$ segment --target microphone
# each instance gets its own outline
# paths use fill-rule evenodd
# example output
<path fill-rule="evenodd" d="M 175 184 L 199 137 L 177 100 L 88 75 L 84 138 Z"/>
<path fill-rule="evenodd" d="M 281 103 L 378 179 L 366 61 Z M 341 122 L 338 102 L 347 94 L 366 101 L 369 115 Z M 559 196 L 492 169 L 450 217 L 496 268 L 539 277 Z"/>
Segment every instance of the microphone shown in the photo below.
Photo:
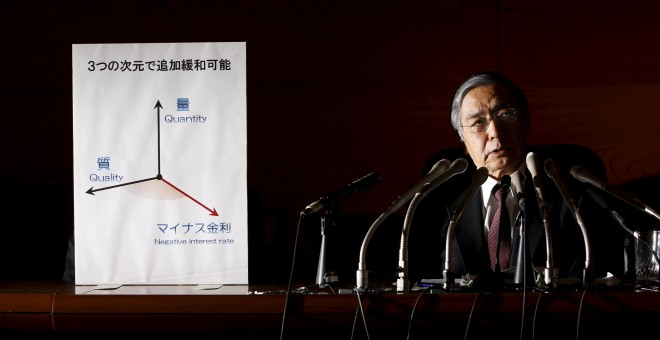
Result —
<path fill-rule="evenodd" d="M 503 188 L 503 191 L 508 191 L 509 188 L 512 183 L 512 181 L 511 176 L 508 175 L 504 175 L 501 180 L 500 183 Z"/>
<path fill-rule="evenodd" d="M 515 171 L 510 177 L 512 187 L 515 188 L 519 211 L 514 225 L 519 225 L 519 239 L 515 265 L 514 282 L 515 286 L 524 290 L 534 286 L 534 271 L 528 242 L 526 222 L 526 201 L 524 185 L 525 181 L 525 175 L 519 171 Z"/>
<path fill-rule="evenodd" d="M 601 208 L 609 212 L 611 217 L 620 225 L 625 232 L 629 234 L 635 238 L 637 238 L 639 234 L 628 227 L 626 222 L 620 214 L 615 210 L 610 207 L 604 198 L 591 188 L 586 188 L 587 193 L 588 193 L 596 204 Z"/>
<path fill-rule="evenodd" d="M 445 159 L 442 159 L 435 163 L 429 172 L 419 181 L 392 202 L 385 212 L 381 213 L 368 230 L 362 243 L 359 256 L 358 268 L 356 272 L 356 285 L 358 290 L 365 289 L 368 285 L 368 279 L 366 265 L 366 251 L 371 238 L 375 231 L 389 215 L 400 208 L 406 202 L 416 193 L 433 180 L 437 178 L 450 168 L 454 171 L 458 170 L 461 161 L 457 160 L 452 163 Z"/>
<path fill-rule="evenodd" d="M 451 269 L 451 260 L 450 255 L 452 252 L 452 241 L 454 237 L 455 224 L 459 221 L 467 205 L 472 199 L 478 190 L 488 177 L 488 169 L 485 167 L 480 167 L 473 175 L 473 179 L 471 184 L 464 194 L 457 208 L 454 212 L 448 226 L 445 253 L 445 266 L 443 272 L 443 276 L 445 287 L 448 288 L 453 285 L 454 278 Z"/>
<path fill-rule="evenodd" d="M 404 292 L 408 290 L 409 281 L 408 280 L 408 239 L 412 222 L 412 218 L 418 205 L 424 197 L 454 175 L 464 172 L 468 168 L 468 163 L 464 158 L 459 158 L 453 162 L 449 168 L 430 182 L 425 184 L 421 190 L 415 194 L 407 210 L 401 235 L 399 255 L 399 277 L 396 284 L 397 286 L 397 292 Z"/>
<path fill-rule="evenodd" d="M 526 200 L 524 192 L 524 188 L 525 176 L 520 171 L 516 171 L 510 175 L 510 181 L 513 193 L 514 191 L 516 197 L 519 209 L 518 213 L 514 221 L 514 226 L 517 225 L 518 221 L 521 220 L 521 228 L 523 228 L 525 208 Z"/>
<path fill-rule="evenodd" d="M 554 181 L 562 196 L 568 205 L 569 208 L 574 215 L 578 211 L 576 201 L 571 192 L 561 173 L 559 165 L 553 159 L 549 158 L 544 161 L 545 170 L 548 176 Z"/>
<path fill-rule="evenodd" d="M 532 177 L 540 213 L 545 230 L 546 242 L 546 267 L 544 271 L 544 278 L 545 284 L 550 286 L 554 285 L 554 266 L 552 242 L 552 233 L 548 218 L 548 205 L 545 193 L 542 176 L 539 176 L 539 163 L 538 156 L 533 152 L 528 152 L 526 159 L 526 165 Z"/>
<path fill-rule="evenodd" d="M 423 185 L 415 194 L 415 195 L 419 194 L 421 197 L 419 198 L 420 200 L 425 197 L 429 193 L 434 190 L 439 186 L 455 175 L 462 173 L 466 170 L 468 166 L 468 162 L 463 158 L 458 158 L 443 172 L 442 172 Z"/>
<path fill-rule="evenodd" d="M 586 190 L 595 202 L 603 209 L 609 212 L 611 217 L 615 220 L 624 231 L 629 234 L 638 241 L 644 246 L 649 248 L 654 257 L 656 262 L 660 263 L 660 259 L 659 255 L 655 252 L 654 248 L 649 244 L 647 240 L 640 236 L 640 232 L 637 230 L 634 231 L 628 227 L 626 222 L 624 218 L 615 210 L 611 209 L 603 197 L 598 194 L 591 188 L 587 188 Z"/>
<path fill-rule="evenodd" d="M 552 159 L 548 158 L 544 163 L 545 170 L 548 176 L 552 179 L 559 190 L 563 198 L 580 227 L 582 232 L 585 245 L 585 265 L 583 277 L 583 283 L 586 284 L 591 280 L 591 271 L 592 267 L 591 262 L 591 254 L 592 252 L 586 227 L 584 225 L 581 215 L 578 210 L 576 202 L 569 189 L 567 184 L 562 177 L 559 165 Z"/>
<path fill-rule="evenodd" d="M 424 188 L 428 184 L 447 172 L 451 172 L 452 173 L 448 178 L 454 175 L 464 165 L 463 172 L 467 166 L 467 160 L 460 158 L 451 163 L 446 159 L 440 160 L 434 164 L 430 171 L 412 186 L 399 196 L 388 206 L 387 211 L 395 211 L 400 208 L 418 192 Z"/>
<path fill-rule="evenodd" d="M 523 199 L 525 195 L 524 192 L 524 188 L 525 176 L 520 171 L 516 171 L 510 176 L 512 188 L 515 188 L 516 193 L 516 197 L 518 200 Z"/>
<path fill-rule="evenodd" d="M 462 216 L 464 210 L 482 184 L 485 182 L 488 177 L 488 168 L 482 167 L 475 171 L 472 183 L 463 196 L 461 201 L 458 207 L 454 212 L 452 219 L 456 223 Z"/>
<path fill-rule="evenodd" d="M 545 198 L 545 194 L 542 177 L 539 176 L 539 163 L 538 156 L 533 152 L 528 152 L 526 159 L 526 164 L 529 171 L 532 177 L 537 197 L 538 204 L 542 219 L 547 220 L 547 214 L 548 204 Z"/>
<path fill-rule="evenodd" d="M 373 172 L 350 183 L 339 191 L 332 192 L 307 206 L 301 213 L 301 215 L 306 215 L 318 212 L 319 211 L 333 202 L 341 199 L 366 188 L 381 180 L 379 172 Z"/>
<path fill-rule="evenodd" d="M 651 215 L 660 220 L 660 214 L 637 199 L 628 195 L 621 191 L 613 187 L 609 186 L 598 178 L 585 168 L 579 165 L 576 165 L 571 168 L 570 172 L 573 177 L 579 181 L 584 183 L 588 183 L 626 203 Z"/>

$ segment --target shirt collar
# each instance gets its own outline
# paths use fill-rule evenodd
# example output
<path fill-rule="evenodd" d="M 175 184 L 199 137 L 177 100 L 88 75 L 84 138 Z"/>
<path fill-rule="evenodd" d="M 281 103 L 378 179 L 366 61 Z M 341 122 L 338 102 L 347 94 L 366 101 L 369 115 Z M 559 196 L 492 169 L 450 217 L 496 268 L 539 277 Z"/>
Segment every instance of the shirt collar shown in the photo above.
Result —
<path fill-rule="evenodd" d="M 500 183 L 500 182 L 496 180 L 489 176 L 486 180 L 481 186 L 482 190 L 482 194 L 483 200 L 482 200 L 484 208 L 488 206 L 488 203 L 493 190 L 494 186 Z M 522 161 L 518 171 L 525 175 L 526 167 L 526 163 Z M 517 188 L 514 188 L 514 186 L 511 186 L 514 195 L 513 196 L 514 198 L 517 194 Z"/>

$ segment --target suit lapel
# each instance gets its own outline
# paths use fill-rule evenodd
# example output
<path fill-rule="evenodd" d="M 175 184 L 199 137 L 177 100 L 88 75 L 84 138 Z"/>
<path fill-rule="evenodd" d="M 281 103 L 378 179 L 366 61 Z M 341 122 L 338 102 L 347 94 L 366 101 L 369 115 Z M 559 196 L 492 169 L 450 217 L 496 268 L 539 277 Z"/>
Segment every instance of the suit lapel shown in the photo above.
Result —
<path fill-rule="evenodd" d="M 484 258 L 483 253 L 486 250 L 484 232 L 483 200 L 480 187 L 466 207 L 461 218 L 458 222 L 455 231 L 455 240 L 454 244 L 456 250 L 453 255 L 460 259 L 461 267 L 465 267 L 465 271 L 469 273 L 476 273 L 484 264 L 479 260 Z M 455 260 L 451 262 L 457 263 Z"/>

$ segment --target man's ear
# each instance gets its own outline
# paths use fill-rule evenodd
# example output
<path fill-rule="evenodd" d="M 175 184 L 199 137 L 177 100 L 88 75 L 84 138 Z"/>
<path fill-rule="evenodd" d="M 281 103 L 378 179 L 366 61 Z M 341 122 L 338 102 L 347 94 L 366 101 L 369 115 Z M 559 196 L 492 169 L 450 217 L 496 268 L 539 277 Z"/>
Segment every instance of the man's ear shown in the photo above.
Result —
<path fill-rule="evenodd" d="M 464 140 L 463 139 L 458 131 L 454 129 L 454 132 L 457 139 L 460 143 L 464 144 Z"/>

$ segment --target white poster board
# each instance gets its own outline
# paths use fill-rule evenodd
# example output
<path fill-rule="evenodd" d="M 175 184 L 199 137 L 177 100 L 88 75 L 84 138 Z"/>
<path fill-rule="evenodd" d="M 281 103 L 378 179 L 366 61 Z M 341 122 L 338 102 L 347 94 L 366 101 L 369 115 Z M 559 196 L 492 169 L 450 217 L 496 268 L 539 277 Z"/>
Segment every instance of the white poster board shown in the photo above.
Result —
<path fill-rule="evenodd" d="M 244 42 L 220 43 L 81 44 L 72 45 L 73 88 L 75 284 L 80 285 L 126 284 L 248 284 L 246 74 L 246 51 Z"/>

